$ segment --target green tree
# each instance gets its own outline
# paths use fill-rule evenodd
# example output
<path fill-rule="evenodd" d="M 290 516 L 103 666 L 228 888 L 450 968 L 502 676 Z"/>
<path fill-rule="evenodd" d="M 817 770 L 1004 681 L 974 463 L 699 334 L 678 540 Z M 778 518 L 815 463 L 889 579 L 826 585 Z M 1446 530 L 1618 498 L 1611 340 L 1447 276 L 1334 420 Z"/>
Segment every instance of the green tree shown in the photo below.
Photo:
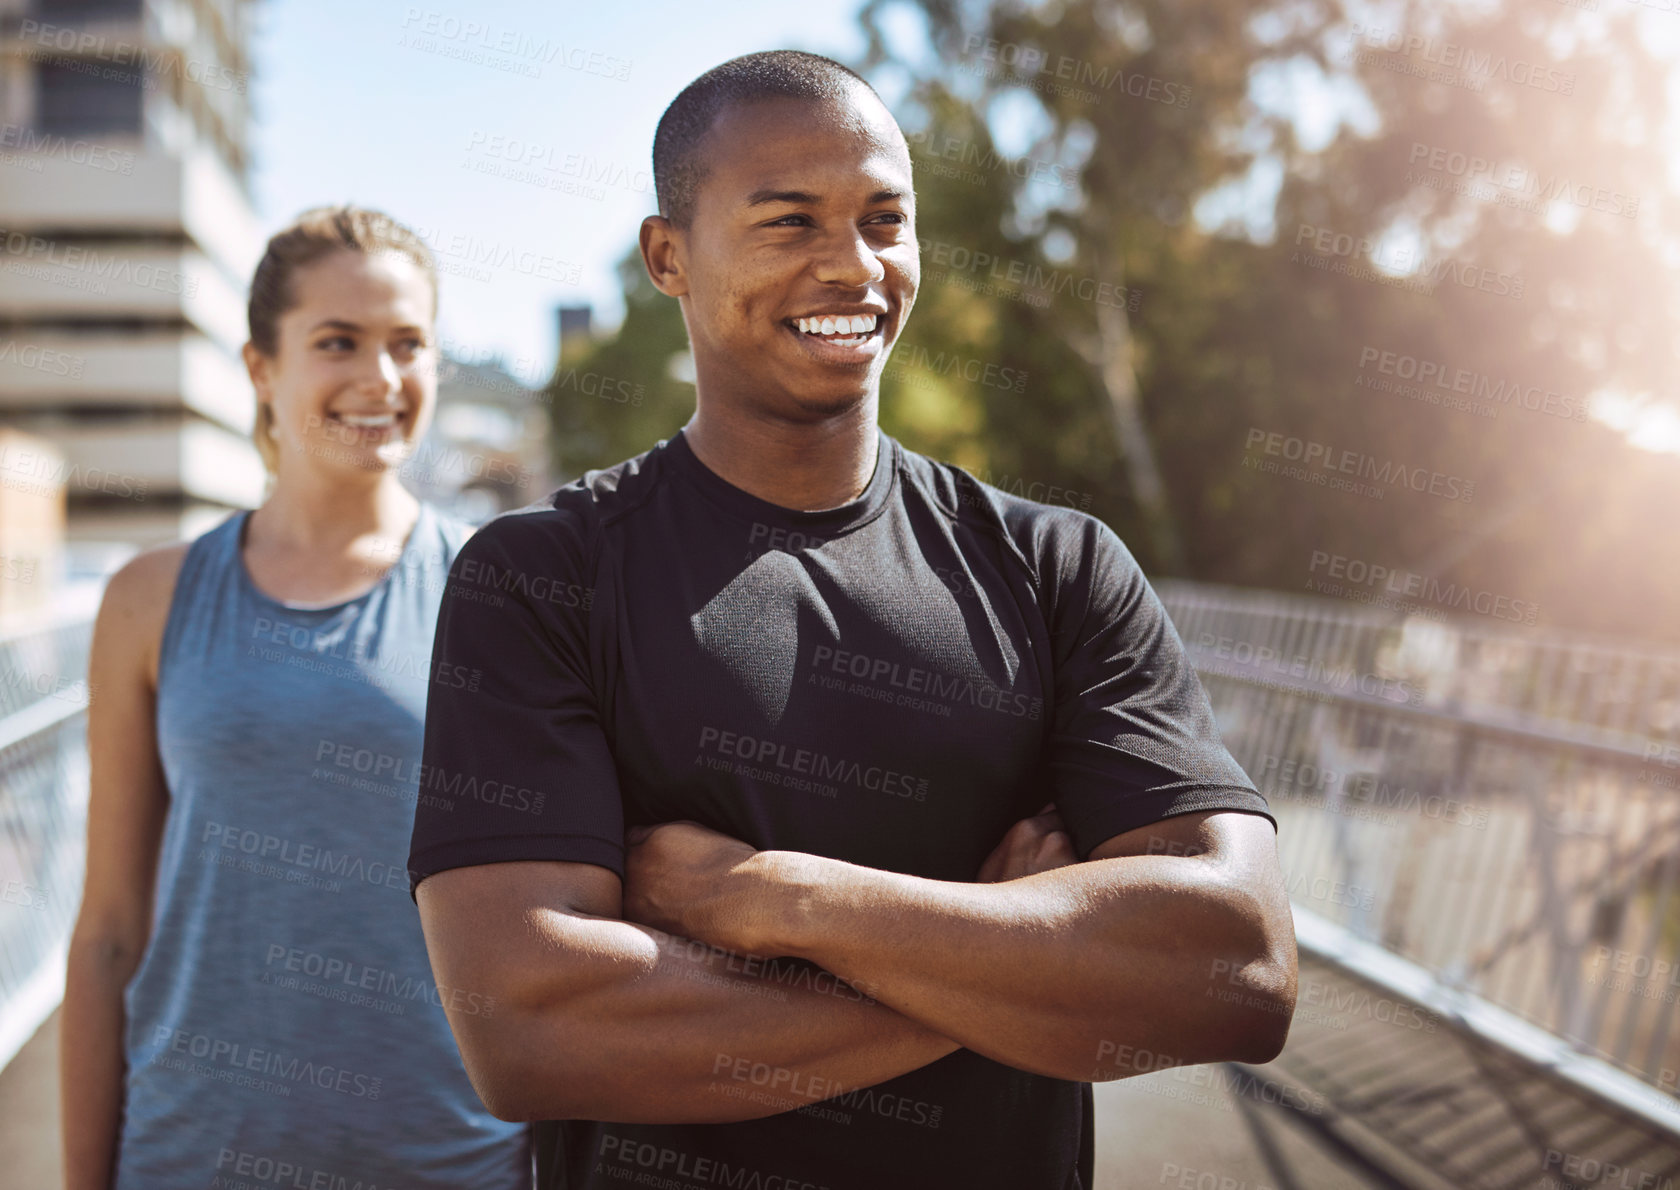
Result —
<path fill-rule="evenodd" d="M 1562 5 L 1396 4 L 1373 30 L 1338 3 L 1227 5 L 1208 0 L 1077 1 L 1041 7 L 873 0 L 862 10 L 866 75 L 910 81 L 895 107 L 915 160 L 923 287 L 882 382 L 881 424 L 908 445 L 1031 498 L 1083 508 L 1113 524 L 1152 573 L 1299 591 L 1337 554 L 1538 605 L 1542 624 L 1680 639 L 1680 560 L 1663 523 L 1680 504 L 1680 456 L 1636 450 L 1610 425 L 1576 416 L 1595 393 L 1677 403 L 1676 197 L 1661 146 L 1670 64 L 1640 40 L 1638 6 L 1595 15 Z M 694 395 L 668 368 L 685 344 L 678 306 L 652 289 L 633 251 L 624 263 L 625 324 L 577 365 L 636 380 L 647 392 L 637 408 L 555 391 L 555 437 L 565 475 L 634 455 L 683 424 Z M 927 52 L 886 35 L 908 11 L 926 26 Z M 1316 463 L 1298 480 L 1280 470 L 1309 448 Z"/>

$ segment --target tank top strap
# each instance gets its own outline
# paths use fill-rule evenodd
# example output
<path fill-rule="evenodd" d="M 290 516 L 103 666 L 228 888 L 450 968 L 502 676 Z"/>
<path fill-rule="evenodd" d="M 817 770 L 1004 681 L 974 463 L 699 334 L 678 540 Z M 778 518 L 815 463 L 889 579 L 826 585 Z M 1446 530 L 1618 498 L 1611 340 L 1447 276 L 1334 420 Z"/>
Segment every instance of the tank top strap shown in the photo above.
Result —
<path fill-rule="evenodd" d="M 204 654 L 205 646 L 232 608 L 229 601 L 238 599 L 230 567 L 239 564 L 238 550 L 242 525 L 250 510 L 237 510 L 192 542 L 183 558 L 161 641 L 158 663 L 158 680 L 161 685 L 164 674 L 180 654 Z"/>

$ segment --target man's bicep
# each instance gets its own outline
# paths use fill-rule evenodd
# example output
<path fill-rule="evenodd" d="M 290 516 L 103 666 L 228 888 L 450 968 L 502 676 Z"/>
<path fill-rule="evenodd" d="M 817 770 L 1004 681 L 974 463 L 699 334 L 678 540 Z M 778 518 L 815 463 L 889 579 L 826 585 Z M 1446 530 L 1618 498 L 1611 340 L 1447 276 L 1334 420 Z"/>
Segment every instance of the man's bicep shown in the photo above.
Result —
<path fill-rule="evenodd" d="M 594 864 L 557 861 L 512 861 L 450 868 L 422 879 L 414 890 L 438 994 L 472 1085 L 491 1112 L 503 1120 L 531 1120 L 531 1095 L 543 1077 L 559 1073 L 572 1034 L 562 1008 L 571 991 L 600 978 L 598 962 L 600 920 L 616 913 L 621 901 L 618 875 Z"/>
<path fill-rule="evenodd" d="M 1092 850 L 1092 860 L 1158 855 L 1191 857 L 1210 866 L 1202 871 L 1216 873 L 1214 884 L 1236 894 L 1229 902 L 1251 926 L 1254 947 L 1293 987 L 1295 966 L 1294 925 L 1286 883 L 1278 857 L 1276 830 L 1269 818 L 1259 813 L 1229 810 L 1211 810 L 1177 815 L 1111 836 Z"/>
<path fill-rule="evenodd" d="M 1151 855 L 1208 856 L 1216 861 L 1233 860 L 1244 867 L 1276 856 L 1276 830 L 1269 819 L 1257 813 L 1231 810 L 1205 810 L 1174 815 L 1149 824 L 1112 835 L 1091 850 L 1091 860 Z"/>
<path fill-rule="evenodd" d="M 552 969 L 556 945 L 565 950 L 566 931 L 556 915 L 619 919 L 622 912 L 622 884 L 615 872 L 592 863 L 555 861 L 511 861 L 450 868 L 422 879 L 414 891 L 432 967 L 440 985 L 521 1003 L 538 995 Z"/>

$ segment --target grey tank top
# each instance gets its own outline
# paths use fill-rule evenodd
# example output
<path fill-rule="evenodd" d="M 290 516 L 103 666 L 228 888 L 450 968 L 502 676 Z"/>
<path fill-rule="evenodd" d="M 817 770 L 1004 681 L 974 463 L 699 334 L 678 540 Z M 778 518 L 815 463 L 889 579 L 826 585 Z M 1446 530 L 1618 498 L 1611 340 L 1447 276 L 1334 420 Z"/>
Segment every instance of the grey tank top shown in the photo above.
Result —
<path fill-rule="evenodd" d="M 491 1117 L 469 1084 L 444 1011 L 491 1014 L 497 1005 L 480 987 L 440 987 L 432 977 L 417 912 L 407 893 L 406 859 L 418 795 L 419 771 L 428 680 L 470 683 L 469 673 L 433 673 L 429 658 L 444 580 L 470 529 L 425 505 L 397 561 L 370 592 L 331 607 L 302 608 L 273 600 L 255 587 L 239 553 L 247 512 L 235 513 L 190 545 L 179 574 L 158 662 L 157 735 L 170 801 L 160 852 L 151 938 L 126 994 L 125 1093 L 115 1186 L 120 1190 L 162 1187 L 357 1190 L 530 1187 L 529 1127 Z"/>

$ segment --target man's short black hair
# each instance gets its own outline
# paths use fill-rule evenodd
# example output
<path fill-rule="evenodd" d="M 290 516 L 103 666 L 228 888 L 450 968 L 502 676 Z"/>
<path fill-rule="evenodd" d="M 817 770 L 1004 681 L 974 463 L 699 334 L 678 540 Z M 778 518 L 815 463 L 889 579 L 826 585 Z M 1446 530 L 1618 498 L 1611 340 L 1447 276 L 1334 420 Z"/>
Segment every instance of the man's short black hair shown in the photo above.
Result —
<path fill-rule="evenodd" d="M 789 49 L 748 54 L 726 61 L 696 78 L 668 105 L 657 126 L 653 149 L 653 169 L 659 212 L 678 227 L 686 228 L 691 222 L 699 186 L 707 171 L 698 151 L 701 142 L 723 110 L 738 104 L 781 97 L 821 100 L 841 99 L 858 84 L 876 94 L 867 80 L 839 62 L 817 54 Z"/>

